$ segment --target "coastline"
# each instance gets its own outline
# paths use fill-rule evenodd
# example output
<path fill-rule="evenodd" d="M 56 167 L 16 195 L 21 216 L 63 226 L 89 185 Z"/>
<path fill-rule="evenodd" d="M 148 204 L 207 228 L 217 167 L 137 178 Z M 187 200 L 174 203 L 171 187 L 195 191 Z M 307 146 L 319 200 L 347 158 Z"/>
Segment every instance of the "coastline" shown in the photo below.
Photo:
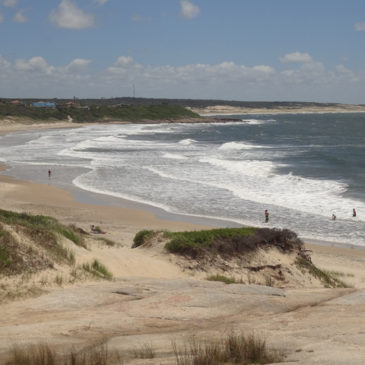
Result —
<path fill-rule="evenodd" d="M 49 184 L 31 182 L 17 179 L 6 175 L 6 166 L 0 166 L 3 175 L 0 175 L 0 197 L 3 209 L 52 216 L 67 224 L 75 224 L 87 231 L 92 223 L 102 226 L 108 233 L 108 238 L 120 243 L 126 247 L 131 247 L 135 234 L 139 231 L 145 229 L 179 231 L 207 229 L 218 227 L 232 227 L 241 225 L 224 220 L 171 213 L 157 207 L 120 198 L 116 198 L 101 194 L 84 191 L 76 187 L 59 187 Z M 334 270 L 340 270 L 351 273 L 356 271 L 356 286 L 363 286 L 362 268 L 358 266 L 360 258 L 361 264 L 365 264 L 365 248 L 327 241 L 308 240 L 304 239 L 306 248 L 311 252 L 314 262 L 319 262 L 322 268 Z M 64 128 L 81 127 L 72 123 L 52 124 L 52 128 Z M 0 134 L 27 130 L 22 124 L 11 130 L 4 130 L 0 127 Z M 31 125 L 31 129 L 46 129 L 51 127 L 47 124 Z"/>
<path fill-rule="evenodd" d="M 106 195 L 66 189 L 60 188 L 50 184 L 43 184 L 20 180 L 6 175 L 0 175 L 0 198 L 2 202 L 2 209 L 11 210 L 39 215 L 49 215 L 66 224 L 74 224 L 87 231 L 92 223 L 102 226 L 107 233 L 107 237 L 127 247 L 131 247 L 135 234 L 139 231 L 145 229 L 179 231 L 208 229 L 231 226 L 228 221 L 170 213 L 155 207 L 119 198 L 115 199 Z M 317 240 L 304 240 L 305 247 L 311 254 L 314 261 L 327 270 L 342 271 L 349 273 L 356 273 L 356 286 L 363 285 L 362 266 L 365 261 L 365 248 L 357 246 Z M 1 165 L 0 172 L 6 171 L 6 165 Z"/>
<path fill-rule="evenodd" d="M 238 107 L 222 105 L 218 105 L 201 108 L 188 107 L 188 109 L 200 115 L 200 118 L 183 118 L 177 119 L 169 118 L 162 120 L 149 120 L 147 119 L 136 122 L 127 120 L 117 120 L 107 119 L 94 122 L 87 122 L 83 123 L 77 122 L 73 122 L 72 120 L 52 121 L 45 122 L 40 120 L 34 120 L 23 118 L 0 118 L 0 135 L 15 132 L 48 129 L 75 128 L 91 125 L 110 124 L 128 124 L 132 123 L 141 124 L 181 123 L 211 123 L 218 122 L 218 123 L 235 121 L 238 119 L 230 118 L 230 116 L 241 115 L 255 115 L 259 114 L 266 115 L 291 114 L 315 114 L 338 113 L 365 113 L 365 106 L 359 105 L 353 105 L 340 104 L 332 106 L 322 106 L 298 107 L 256 108 Z"/>
<path fill-rule="evenodd" d="M 317 107 L 313 106 L 309 107 L 296 107 L 288 108 L 290 107 L 267 108 L 258 108 L 236 107 L 231 106 L 219 105 L 202 108 L 189 108 L 194 112 L 202 116 L 211 117 L 219 115 L 220 116 L 246 115 L 255 114 L 271 115 L 284 114 L 315 114 L 338 113 L 365 113 L 365 106 L 349 105 L 341 105 L 335 106 L 331 106 L 327 107 L 323 106 Z"/>
<path fill-rule="evenodd" d="M 70 205 L 78 204 L 90 207 L 94 210 L 103 210 L 109 208 L 122 210 L 121 216 L 127 216 L 127 211 L 140 212 L 142 217 L 145 214 L 155 218 L 148 222 L 148 226 L 154 226 L 156 230 L 166 226 L 170 226 L 175 229 L 174 222 L 177 223 L 176 229 L 187 226 L 183 229 L 196 229 L 222 227 L 240 227 L 242 224 L 222 218 L 198 216 L 180 213 L 175 213 L 167 211 L 160 207 L 146 203 L 130 200 L 127 198 L 116 198 L 101 193 L 97 193 L 84 190 L 72 184 L 71 180 L 65 185 L 57 184 L 57 181 L 53 181 L 52 185 L 39 182 L 32 182 L 25 180 L 12 177 L 6 174 L 0 175 L 0 185 L 11 182 L 14 186 L 21 187 L 30 186 L 37 191 L 42 191 L 41 185 L 46 188 L 53 186 L 58 195 L 69 195 L 68 201 Z M 40 123 L 30 124 L 12 123 L 10 127 L 2 124 L 0 119 L 0 135 L 9 133 L 13 133 L 31 130 L 59 129 L 64 128 L 77 128 L 85 126 L 104 123 L 75 123 L 67 121 L 50 123 Z M 360 251 L 365 251 L 365 247 L 330 241 L 303 238 L 303 241 L 310 246 L 319 246 L 326 247 L 330 249 L 336 248 Z M 138 219 L 133 225 L 139 227 L 139 230 L 145 229 Z M 8 168 L 0 162 L 0 173 Z M 50 200 L 56 211 L 57 201 Z M 53 216 L 52 212 L 48 213 L 36 213 L 39 214 L 47 214 Z M 33 198 L 32 205 L 37 205 Z M 54 216 L 62 220 L 62 217 Z M 113 122 L 114 125 L 120 122 Z"/>

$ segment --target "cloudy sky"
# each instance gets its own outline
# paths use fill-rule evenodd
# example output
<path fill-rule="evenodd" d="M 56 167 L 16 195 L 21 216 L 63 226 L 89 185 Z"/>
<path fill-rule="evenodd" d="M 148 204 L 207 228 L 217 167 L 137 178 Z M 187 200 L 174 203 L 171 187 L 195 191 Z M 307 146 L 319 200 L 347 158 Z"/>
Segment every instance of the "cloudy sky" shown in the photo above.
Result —
<path fill-rule="evenodd" d="M 191 98 L 241 100 L 341 102 L 358 104 L 365 103 L 365 0 L 43 0 L 0 0 L 0 97 L 103 97 L 132 96 L 134 87 L 136 96 L 147 97 Z"/>

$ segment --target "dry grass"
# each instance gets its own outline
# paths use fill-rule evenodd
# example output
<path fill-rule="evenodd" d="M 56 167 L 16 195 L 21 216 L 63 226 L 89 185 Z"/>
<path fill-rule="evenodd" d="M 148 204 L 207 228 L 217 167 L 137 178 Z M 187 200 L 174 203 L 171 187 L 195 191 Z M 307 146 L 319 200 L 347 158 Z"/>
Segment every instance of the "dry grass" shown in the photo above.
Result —
<path fill-rule="evenodd" d="M 49 345 L 43 344 L 39 344 L 37 345 L 31 345 L 24 347 L 15 346 L 10 353 L 10 357 L 5 364 L 8 365 L 113 365 L 122 364 L 122 361 L 118 353 L 109 351 L 106 344 L 102 344 L 98 346 L 84 349 L 78 352 L 72 351 L 67 355 L 59 355 Z"/>
<path fill-rule="evenodd" d="M 232 333 L 226 337 L 221 338 L 215 341 L 205 342 L 198 340 L 194 337 L 190 339 L 190 343 L 181 350 L 177 347 L 176 342 L 172 344 L 176 360 L 176 365 L 212 365 L 235 364 L 245 365 L 256 364 L 268 364 L 283 361 L 284 355 L 278 351 L 268 348 L 265 341 L 253 335 L 246 336 L 242 334 L 237 335 Z"/>

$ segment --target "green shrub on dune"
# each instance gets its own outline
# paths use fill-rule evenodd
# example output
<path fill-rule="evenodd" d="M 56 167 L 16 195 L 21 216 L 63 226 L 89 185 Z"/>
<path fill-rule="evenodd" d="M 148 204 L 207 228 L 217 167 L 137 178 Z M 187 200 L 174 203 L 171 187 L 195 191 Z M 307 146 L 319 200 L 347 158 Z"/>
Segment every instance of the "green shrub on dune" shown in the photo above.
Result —
<path fill-rule="evenodd" d="M 0 209 L 0 222 L 10 225 L 18 225 L 32 229 L 42 230 L 40 231 L 49 230 L 54 231 L 60 234 L 73 242 L 77 245 L 85 247 L 85 245 L 82 236 L 76 231 L 74 227 L 70 226 L 68 227 L 60 223 L 54 218 L 48 216 L 38 215 L 33 215 L 25 213 L 18 213 Z"/>

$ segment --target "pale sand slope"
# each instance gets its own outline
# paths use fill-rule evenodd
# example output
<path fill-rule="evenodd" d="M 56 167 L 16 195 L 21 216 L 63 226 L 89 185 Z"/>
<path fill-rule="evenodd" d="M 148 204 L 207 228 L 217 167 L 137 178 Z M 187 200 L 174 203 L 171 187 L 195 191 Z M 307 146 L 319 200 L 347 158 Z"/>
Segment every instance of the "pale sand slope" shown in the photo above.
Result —
<path fill-rule="evenodd" d="M 108 233 L 107 237 L 121 243 L 121 248 L 94 247 L 91 251 L 78 250 L 78 259 L 87 261 L 95 257 L 103 261 L 118 279 L 111 283 L 86 283 L 62 289 L 51 289 L 49 293 L 40 297 L 1 305 L 0 334 L 0 349 L 2 353 L 15 343 L 40 341 L 56 345 L 84 345 L 104 337 L 109 339 L 110 346 L 119 349 L 133 349 L 146 343 L 151 344 L 159 352 L 156 360 L 127 361 L 128 363 L 151 364 L 165 364 L 176 363 L 165 353 L 171 353 L 170 339 L 187 338 L 191 333 L 210 338 L 233 330 L 254 331 L 265 336 L 270 344 L 288 350 L 288 359 L 294 364 L 363 364 L 365 356 L 365 325 L 364 321 L 365 291 L 358 289 L 351 295 L 347 289 L 287 289 L 282 291 L 264 287 L 237 285 L 229 286 L 191 278 L 167 258 L 149 250 L 130 248 L 135 233 L 143 228 L 181 230 L 199 229 L 203 227 L 182 222 L 169 222 L 158 219 L 148 212 L 112 207 L 103 207 L 76 203 L 68 192 L 49 186 L 26 183 L 6 177 L 0 177 L 0 194 L 1 208 L 54 216 L 65 223 L 75 223 L 87 230 L 92 223 L 101 225 Z M 321 268 L 339 272 L 341 279 L 358 288 L 363 288 L 365 279 L 364 252 L 359 250 L 313 245 L 307 245 L 311 249 L 314 263 Z M 0 133 L 23 129 L 51 128 L 49 124 L 28 126 L 12 124 L 0 127 Z M 76 127 L 68 122 L 63 125 L 56 123 L 53 127 Z"/>
<path fill-rule="evenodd" d="M 153 360 L 130 361 L 126 363 L 151 364 L 173 364 L 170 342 L 175 338 L 180 341 L 193 333 L 202 337 L 215 337 L 231 330 L 254 331 L 266 337 L 269 344 L 287 350 L 289 361 L 296 364 L 363 364 L 365 357 L 365 291 L 361 289 L 331 289 L 315 288 L 283 290 L 261 286 L 226 285 L 191 278 L 166 257 L 145 249 L 130 249 L 134 234 L 142 229 L 190 230 L 204 228 L 190 223 L 163 221 L 147 212 L 113 207 L 82 204 L 74 201 L 70 193 L 51 186 L 29 183 L 2 176 L 0 180 L 0 208 L 54 216 L 64 223 L 74 223 L 88 231 L 90 223 L 98 224 L 107 231 L 107 237 L 121 243 L 122 248 L 99 247 L 78 256 L 86 260 L 96 257 L 110 269 L 116 278 L 114 282 L 81 283 L 72 287 L 53 289 L 47 294 L 38 297 L 1 305 L 0 330 L 0 350 L 3 354 L 12 344 L 23 342 L 44 342 L 68 348 L 107 338 L 111 348 L 124 349 L 133 349 L 144 344 L 152 344 L 157 351 L 157 358 Z M 364 286 L 365 253 L 361 250 L 325 247 L 312 245 L 314 263 L 320 267 L 355 276 L 341 276 L 343 280 L 353 283 L 359 288 Z"/>
<path fill-rule="evenodd" d="M 211 106 L 203 108 L 189 108 L 193 111 L 203 116 L 224 115 L 264 114 L 293 114 L 316 113 L 348 113 L 365 112 L 365 106 L 358 105 L 336 104 L 337 105 L 325 106 L 310 106 L 296 107 L 258 108 L 237 107 L 224 105 L 219 105 Z"/>

